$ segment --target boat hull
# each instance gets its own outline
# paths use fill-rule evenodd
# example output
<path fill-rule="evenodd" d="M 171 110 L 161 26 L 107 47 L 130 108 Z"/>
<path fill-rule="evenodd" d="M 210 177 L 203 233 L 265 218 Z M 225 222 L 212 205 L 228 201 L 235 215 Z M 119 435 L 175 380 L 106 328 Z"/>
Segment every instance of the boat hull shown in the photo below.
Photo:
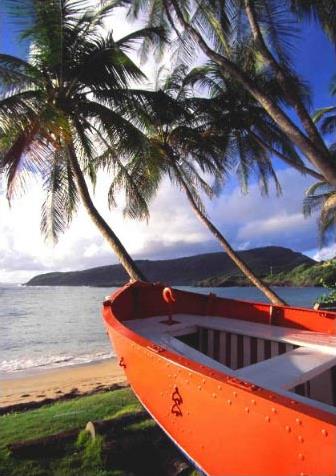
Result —
<path fill-rule="evenodd" d="M 108 333 L 120 363 L 124 368 L 129 383 L 140 401 L 169 436 L 204 473 L 215 476 L 233 475 L 280 476 L 301 475 L 334 476 L 336 472 L 336 419 L 335 415 L 270 391 L 199 364 L 161 347 L 130 330 L 125 324 L 127 320 L 167 314 L 167 306 L 161 298 L 162 286 L 137 283 L 122 288 L 104 303 L 103 314 Z M 221 307 L 229 308 L 234 301 L 218 299 L 209 305 L 209 297 L 177 291 L 175 312 L 214 312 L 218 315 Z M 269 306 L 261 304 L 249 304 L 251 319 L 269 319 Z M 313 315 L 304 316 L 305 311 L 301 310 L 290 322 L 294 326 L 302 326 L 311 319 L 314 327 Z M 326 315 L 321 317 L 320 325 L 334 332 L 334 319 Z M 236 307 L 241 305 L 245 313 L 247 304 L 237 302 Z"/>

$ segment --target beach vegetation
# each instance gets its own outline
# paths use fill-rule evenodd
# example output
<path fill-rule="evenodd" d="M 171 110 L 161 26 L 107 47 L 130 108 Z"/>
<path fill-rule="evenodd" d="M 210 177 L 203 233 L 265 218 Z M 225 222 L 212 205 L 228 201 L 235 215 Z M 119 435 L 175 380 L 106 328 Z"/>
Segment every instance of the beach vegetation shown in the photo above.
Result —
<path fill-rule="evenodd" d="M 317 298 L 316 303 L 325 307 L 329 306 L 335 308 L 336 304 L 336 280 L 335 277 L 333 282 L 328 284 L 322 281 L 322 285 L 328 290 L 328 293 L 325 293 L 321 295 L 321 296 Z"/>
<path fill-rule="evenodd" d="M 88 469 L 93 468 L 97 469 L 98 468 L 102 468 L 103 462 L 102 458 L 102 454 L 104 439 L 101 435 L 96 435 L 95 438 L 81 439 L 81 443 L 79 445 L 77 439 L 77 447 L 82 450 L 82 467 Z"/>
<path fill-rule="evenodd" d="M 294 267 L 292 269 L 280 270 L 270 272 L 264 268 L 259 271 L 258 275 L 262 278 L 264 282 L 271 286 L 307 287 L 320 287 L 333 288 L 336 278 L 336 263 L 334 259 L 329 261 L 317 263 L 304 263 Z M 219 274 L 196 282 L 198 286 L 208 287 L 247 286 L 249 284 L 246 278 L 241 274 L 235 274 Z"/>
<path fill-rule="evenodd" d="M 336 263 L 333 259 L 326 262 L 318 263 L 313 265 L 305 264 L 300 265 L 289 271 L 282 272 L 275 274 L 265 276 L 265 281 L 273 285 L 303 287 L 301 286 L 323 286 L 328 288 L 333 286 L 336 281 Z"/>

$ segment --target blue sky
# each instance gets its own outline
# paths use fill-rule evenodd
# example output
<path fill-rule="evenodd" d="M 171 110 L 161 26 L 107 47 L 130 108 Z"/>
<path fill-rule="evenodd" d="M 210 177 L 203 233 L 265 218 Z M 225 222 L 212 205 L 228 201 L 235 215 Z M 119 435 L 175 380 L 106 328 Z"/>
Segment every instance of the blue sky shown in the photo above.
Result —
<path fill-rule="evenodd" d="M 3 4 L 2 6 L 0 2 L 0 27 L 1 41 L 0 45 L 1 47 L 1 51 L 12 55 L 24 57 L 27 52 L 27 43 L 21 42 L 18 41 L 18 28 L 15 24 L 13 19 L 7 15 Z"/>
<path fill-rule="evenodd" d="M 230 182 L 219 198 L 207 204 L 209 215 L 236 248 L 241 249 L 270 245 L 286 246 L 313 256 L 318 253 L 318 236 L 315 216 L 307 220 L 303 219 L 301 211 L 304 191 L 313 179 L 303 177 L 277 160 L 276 164 L 283 187 L 283 197 L 277 198 L 273 192 L 269 198 L 261 197 L 256 184 L 252 184 L 248 196 L 242 196 L 235 180 Z M 55 248 L 45 244 L 39 234 L 39 205 L 42 199 L 41 191 L 37 183 L 27 198 L 17 202 L 10 211 L 5 202 L 4 196 L 0 197 L 0 281 L 8 280 L 17 281 L 43 271 L 77 269 L 117 262 L 82 210 L 68 232 Z M 98 207 L 110 222 L 132 255 L 139 258 L 167 258 L 219 250 L 218 245 L 193 216 L 183 196 L 177 191 L 164 182 L 152 208 L 152 217 L 148 224 L 124 221 L 120 210 L 111 213 L 106 206 L 106 192 L 109 180 L 105 175 L 95 197 Z M 334 99 L 330 98 L 329 89 L 331 77 L 336 74 L 335 51 L 317 24 L 303 23 L 301 36 L 296 43 L 295 62 L 298 72 L 312 87 L 314 108 L 333 104 Z M 28 46 L 22 47 L 16 40 L 15 27 L 0 8 L 1 52 L 24 56 Z M 120 20 L 112 19 L 110 27 L 121 34 L 125 34 L 129 28 L 121 16 Z M 26 219 L 27 225 L 25 236 L 19 231 Z M 330 253 L 336 251 L 332 246 Z"/>

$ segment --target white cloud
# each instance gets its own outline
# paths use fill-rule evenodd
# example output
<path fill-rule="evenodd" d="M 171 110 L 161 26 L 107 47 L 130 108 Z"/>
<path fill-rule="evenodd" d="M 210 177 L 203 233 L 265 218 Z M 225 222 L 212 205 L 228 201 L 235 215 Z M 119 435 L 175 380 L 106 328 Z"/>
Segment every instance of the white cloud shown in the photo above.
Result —
<path fill-rule="evenodd" d="M 116 259 L 81 206 L 68 231 L 62 236 L 55 248 L 45 243 L 41 237 L 39 228 L 40 208 L 44 194 L 36 182 L 28 194 L 14 202 L 10 210 L 3 196 L 0 201 L 0 281 L 24 281 L 35 274 L 49 271 L 79 269 L 116 263 Z M 209 216 L 223 233 L 236 248 L 243 249 L 257 246 L 272 245 L 287 246 L 297 250 L 311 250 L 317 244 L 317 231 L 314 217 L 308 220 L 304 219 L 301 213 L 301 204 L 304 190 L 311 180 L 301 176 L 294 171 L 288 169 L 279 172 L 279 177 L 283 185 L 284 193 L 282 197 L 261 197 L 256 185 L 251 186 L 249 195 L 242 195 L 238 187 L 223 192 L 221 196 L 212 202 L 207 202 Z M 165 180 L 151 206 L 151 218 L 148 223 L 123 219 L 121 207 L 111 211 L 107 208 L 106 197 L 110 178 L 101 174 L 98 179 L 94 200 L 97 207 L 132 255 L 138 258 L 162 259 L 219 250 L 219 244 L 214 241 L 206 228 L 197 220 L 184 195 Z"/>
<path fill-rule="evenodd" d="M 257 184 L 252 185 L 247 195 L 242 195 L 237 187 L 232 193 L 225 193 L 210 205 L 211 215 L 216 223 L 220 223 L 222 232 L 228 236 L 235 247 L 245 249 L 249 247 L 271 245 L 287 246 L 300 251 L 311 249 L 317 246 L 316 216 L 305 219 L 302 214 L 302 202 L 305 190 L 312 181 L 312 178 L 305 177 L 290 169 L 278 171 L 278 175 L 284 192 L 279 198 L 274 193 L 267 197 L 260 195 Z"/>
<path fill-rule="evenodd" d="M 318 261 L 323 261 L 335 258 L 336 254 L 336 244 L 332 244 L 332 245 L 324 247 L 316 252 L 313 256 L 313 260 L 314 259 Z"/>

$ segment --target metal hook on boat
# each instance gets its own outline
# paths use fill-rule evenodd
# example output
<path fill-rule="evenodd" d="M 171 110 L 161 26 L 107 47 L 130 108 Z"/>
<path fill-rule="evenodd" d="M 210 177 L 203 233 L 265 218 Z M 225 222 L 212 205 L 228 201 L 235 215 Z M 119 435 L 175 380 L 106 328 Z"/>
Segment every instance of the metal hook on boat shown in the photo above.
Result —
<path fill-rule="evenodd" d="M 169 287 L 165 287 L 162 292 L 162 295 L 164 300 L 168 305 L 168 320 L 162 321 L 160 322 L 167 325 L 171 325 L 179 322 L 172 319 L 172 306 L 176 301 L 175 297 L 171 288 Z"/>
<path fill-rule="evenodd" d="M 173 392 L 172 395 L 173 404 L 171 408 L 171 413 L 172 413 L 176 416 L 182 416 L 182 412 L 180 406 L 183 402 L 183 400 L 179 392 L 178 387 L 175 387 Z"/>
<path fill-rule="evenodd" d="M 174 392 L 172 394 L 172 400 L 178 405 L 182 404 L 183 402 L 183 400 L 179 392 L 178 387 L 175 387 Z"/>
<path fill-rule="evenodd" d="M 119 366 L 125 368 L 126 368 L 126 364 L 124 358 L 125 357 L 121 357 L 119 361 Z"/>
<path fill-rule="evenodd" d="M 176 300 L 173 293 L 172 289 L 169 287 L 165 287 L 162 292 L 163 298 L 168 304 L 171 304 L 175 302 Z"/>

